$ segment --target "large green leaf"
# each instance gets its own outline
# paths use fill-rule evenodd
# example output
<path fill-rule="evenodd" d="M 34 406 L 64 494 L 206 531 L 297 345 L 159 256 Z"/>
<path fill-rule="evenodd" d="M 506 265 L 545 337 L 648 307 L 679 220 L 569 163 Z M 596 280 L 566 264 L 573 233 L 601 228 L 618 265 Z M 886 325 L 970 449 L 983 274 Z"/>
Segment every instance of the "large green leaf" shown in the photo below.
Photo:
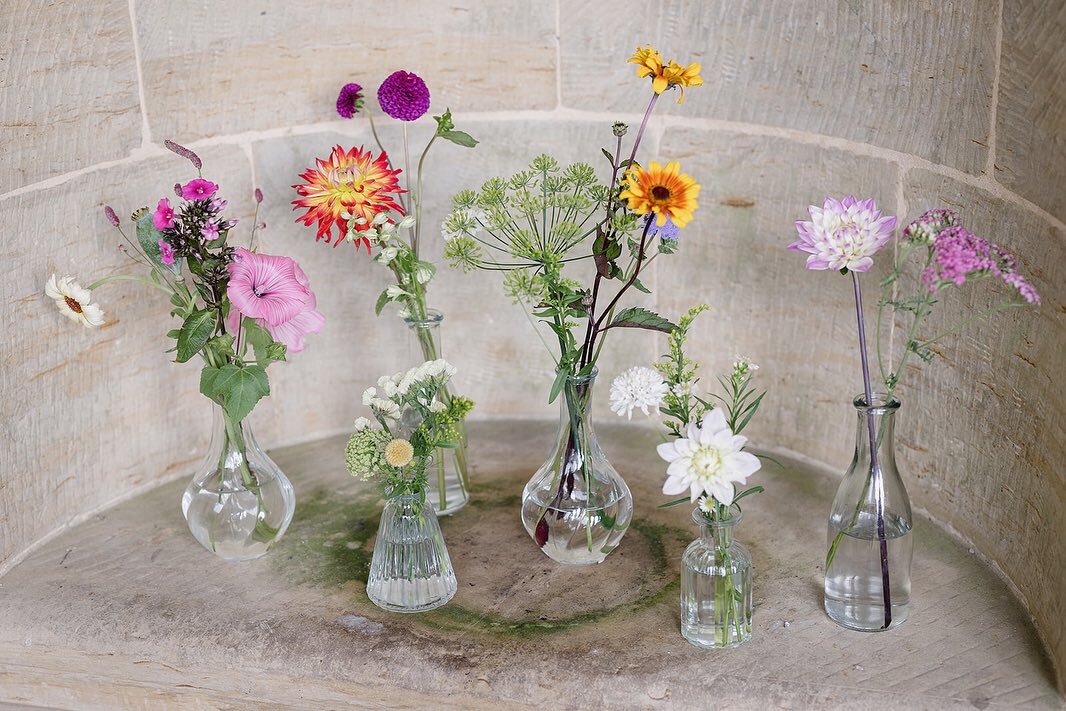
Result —
<path fill-rule="evenodd" d="M 631 307 L 617 314 L 610 324 L 611 327 L 639 328 L 669 333 L 678 328 L 675 324 L 657 314 L 640 307 Z"/>
<path fill-rule="evenodd" d="M 216 327 L 216 313 L 215 309 L 194 310 L 185 320 L 180 329 L 177 338 L 176 362 L 186 362 L 198 353 L 205 345 Z"/>
<path fill-rule="evenodd" d="M 478 141 L 468 134 L 462 131 L 451 130 L 440 134 L 440 137 L 461 146 L 472 148 L 478 144 Z"/>
<path fill-rule="evenodd" d="M 221 404 L 233 421 L 239 422 L 247 416 L 262 397 L 269 395 L 269 383 L 265 369 L 260 366 L 238 366 L 231 363 L 217 369 L 205 368 L 201 376 L 201 389 L 204 395 Z"/>

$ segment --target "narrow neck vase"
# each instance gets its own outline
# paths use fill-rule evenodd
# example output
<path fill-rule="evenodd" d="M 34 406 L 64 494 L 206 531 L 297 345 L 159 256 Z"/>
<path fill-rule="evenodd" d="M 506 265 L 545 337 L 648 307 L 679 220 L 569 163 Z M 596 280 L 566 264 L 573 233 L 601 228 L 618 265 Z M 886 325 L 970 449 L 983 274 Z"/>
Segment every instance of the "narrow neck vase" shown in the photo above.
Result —
<path fill-rule="evenodd" d="M 592 396 L 596 375 L 595 371 L 585 378 L 565 374 L 560 394 L 560 423 L 554 446 L 550 455 L 525 486 L 522 499 L 522 519 L 524 527 L 545 555 L 560 563 L 582 565 L 602 562 L 619 544 L 629 525 L 634 504 L 629 488 L 604 454 L 591 423 Z"/>
<path fill-rule="evenodd" d="M 749 551 L 734 540 L 734 529 L 742 517 L 739 507 L 733 505 L 723 519 L 709 520 L 698 507 L 693 511 L 692 518 L 700 529 L 700 537 L 689 545 L 683 555 L 680 602 L 681 632 L 683 637 L 696 647 L 716 649 L 736 647 L 751 638 L 752 630 L 752 566 Z"/>
<path fill-rule="evenodd" d="M 427 472 L 427 499 L 433 506 L 438 515 L 450 515 L 464 507 L 469 502 L 469 478 L 467 458 L 467 438 L 464 424 L 460 422 L 456 425 L 460 435 L 460 446 L 455 448 L 439 449 L 434 453 L 433 462 Z M 444 317 L 438 310 L 426 309 L 424 319 L 410 316 L 403 318 L 411 334 L 412 348 L 408 358 L 412 366 L 443 357 L 440 335 L 440 326 Z M 445 403 L 450 402 L 451 396 L 448 386 L 443 386 L 439 394 L 440 400 Z"/>
<path fill-rule="evenodd" d="M 457 581 L 434 509 L 426 502 L 424 492 L 402 494 L 388 497 L 381 517 L 367 582 L 367 595 L 374 604 L 388 611 L 406 613 L 424 612 L 445 605 L 457 592 Z"/>
<path fill-rule="evenodd" d="M 295 512 L 295 493 L 287 477 L 259 446 L 245 421 L 233 421 L 218 404 L 214 404 L 214 421 L 212 437 L 204 460 L 183 494 L 182 510 L 192 534 L 203 547 L 222 558 L 235 561 L 248 560 L 261 557 L 285 532 Z"/>
<path fill-rule="evenodd" d="M 881 631 L 893 628 L 905 620 L 909 609 L 913 519 L 908 495 L 896 466 L 893 441 L 894 419 L 901 403 L 877 392 L 870 407 L 862 394 L 853 400 L 857 415 L 855 455 L 835 495 L 828 523 L 824 607 L 829 617 L 842 626 L 860 631 Z"/>

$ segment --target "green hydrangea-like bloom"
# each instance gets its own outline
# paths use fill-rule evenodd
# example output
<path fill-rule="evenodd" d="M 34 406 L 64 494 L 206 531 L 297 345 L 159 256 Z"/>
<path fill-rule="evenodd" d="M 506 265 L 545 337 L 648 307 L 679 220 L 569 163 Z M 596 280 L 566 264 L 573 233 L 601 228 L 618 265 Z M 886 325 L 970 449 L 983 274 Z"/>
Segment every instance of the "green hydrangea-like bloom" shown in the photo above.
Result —
<path fill-rule="evenodd" d="M 345 454 L 345 462 L 348 470 L 354 476 L 358 476 L 365 480 L 384 469 L 386 465 L 384 457 L 384 446 L 390 440 L 390 436 L 382 430 L 368 428 L 353 434 L 346 445 Z"/>

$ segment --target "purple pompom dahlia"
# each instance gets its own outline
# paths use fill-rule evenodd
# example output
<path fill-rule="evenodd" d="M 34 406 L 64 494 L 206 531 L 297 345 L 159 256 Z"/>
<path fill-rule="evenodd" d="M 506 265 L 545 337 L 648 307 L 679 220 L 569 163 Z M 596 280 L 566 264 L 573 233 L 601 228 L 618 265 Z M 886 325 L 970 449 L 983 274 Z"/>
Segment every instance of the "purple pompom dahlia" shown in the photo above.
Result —
<path fill-rule="evenodd" d="M 430 104 L 430 93 L 425 83 L 418 75 L 401 70 L 395 72 L 383 81 L 378 91 L 378 100 L 382 110 L 391 117 L 397 119 L 405 121 L 413 121 L 421 117 L 428 111 Z"/>

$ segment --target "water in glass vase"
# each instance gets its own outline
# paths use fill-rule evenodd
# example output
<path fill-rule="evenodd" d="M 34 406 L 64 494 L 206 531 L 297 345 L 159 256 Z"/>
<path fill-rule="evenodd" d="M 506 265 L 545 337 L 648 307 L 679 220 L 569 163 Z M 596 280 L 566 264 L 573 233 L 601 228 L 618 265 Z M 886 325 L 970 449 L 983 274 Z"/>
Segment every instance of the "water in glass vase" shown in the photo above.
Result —
<path fill-rule="evenodd" d="M 530 522 L 536 532 L 538 525 L 546 539 L 541 548 L 544 553 L 559 563 L 577 565 L 602 562 L 621 540 L 625 531 L 624 527 L 616 525 L 620 522 L 627 522 L 632 513 L 632 501 L 622 491 L 602 506 L 571 506 L 581 501 L 567 501 L 562 506 L 552 505 L 556 495 L 541 488 L 523 497 L 522 522 Z"/>
<path fill-rule="evenodd" d="M 885 599 L 882 575 L 881 548 L 874 517 L 870 518 L 845 531 L 840 531 L 830 523 L 828 530 L 828 542 L 831 547 L 839 536 L 833 557 L 825 576 L 824 605 L 827 614 L 841 626 L 862 631 L 872 631 L 894 628 L 903 622 L 908 614 L 910 598 L 910 568 L 913 539 L 910 523 L 898 517 L 885 519 L 885 531 L 891 614 L 890 624 L 885 628 Z"/>

